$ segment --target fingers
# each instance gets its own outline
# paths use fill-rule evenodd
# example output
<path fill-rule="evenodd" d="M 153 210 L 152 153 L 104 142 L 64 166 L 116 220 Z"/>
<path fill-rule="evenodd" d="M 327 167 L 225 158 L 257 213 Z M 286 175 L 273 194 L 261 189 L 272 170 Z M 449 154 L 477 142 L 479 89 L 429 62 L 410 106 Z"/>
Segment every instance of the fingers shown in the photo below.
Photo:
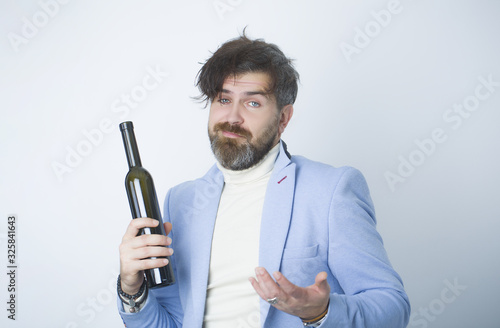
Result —
<path fill-rule="evenodd" d="M 253 287 L 259 296 L 266 301 L 270 299 L 277 298 L 279 302 L 271 305 L 280 310 L 293 315 L 306 318 L 318 316 L 328 306 L 330 287 L 327 281 L 327 272 L 322 272 L 316 275 L 315 279 L 315 283 L 307 287 L 300 287 L 290 282 L 284 275 L 279 272 L 274 272 L 272 277 L 262 266 L 255 269 L 257 279 L 253 278 L 249 278 Z"/>
<path fill-rule="evenodd" d="M 279 285 L 286 293 L 291 294 L 296 290 L 297 286 L 292 283 L 285 277 L 279 272 L 274 272 L 273 275 Z"/>
<path fill-rule="evenodd" d="M 283 301 L 287 298 L 282 292 L 280 288 L 274 280 L 264 268 L 258 266 L 255 271 L 257 279 L 253 278 L 249 279 L 253 287 L 261 298 L 265 300 L 271 299 L 277 296 L 279 301 Z"/>
<path fill-rule="evenodd" d="M 152 257 L 162 257 L 173 255 L 173 249 L 166 247 L 172 243 L 172 239 L 166 236 L 154 234 L 144 234 L 129 239 L 124 238 L 120 246 L 120 252 L 121 260 L 140 260 Z"/>
<path fill-rule="evenodd" d="M 147 246 L 168 246 L 170 245 L 172 241 L 170 237 L 165 236 L 156 234 L 143 234 L 127 240 L 123 241 L 123 243 L 126 243 L 130 245 L 130 247 L 135 248 Z"/>
<path fill-rule="evenodd" d="M 164 258 L 156 258 L 152 259 L 145 259 L 137 261 L 133 261 L 129 262 L 128 269 L 129 272 L 133 272 L 136 273 L 149 269 L 157 268 L 162 267 L 168 264 L 169 263 L 168 259 Z"/>
<path fill-rule="evenodd" d="M 168 260 L 160 257 L 166 257 L 173 254 L 173 249 L 161 246 L 153 246 L 131 247 L 130 243 L 120 245 L 120 266 L 122 275 L 134 275 L 141 271 L 148 269 L 156 268 L 164 266 L 168 263 Z"/>
<path fill-rule="evenodd" d="M 150 258 L 155 257 L 165 257 L 173 255 L 173 249 L 167 247 L 155 245 L 150 246 L 141 244 L 141 246 L 137 247 L 130 247 L 130 245 L 127 245 L 120 249 L 127 253 L 123 254 L 130 260 L 141 260 Z"/>
<path fill-rule="evenodd" d="M 138 289 L 144 278 L 143 277 L 142 271 L 155 268 L 162 267 L 168 264 L 168 259 L 164 258 L 173 254 L 173 249 L 166 247 L 172 243 L 171 238 L 163 235 L 153 234 L 147 234 L 137 235 L 142 228 L 155 227 L 161 223 L 157 220 L 149 218 L 139 218 L 131 220 L 123 237 L 119 248 L 120 252 L 120 271 L 122 282 L 122 289 L 133 290 Z M 165 223 L 164 225 L 167 235 L 171 230 L 173 226 L 169 223 Z"/>
<path fill-rule="evenodd" d="M 133 238 L 138 235 L 140 229 L 147 227 L 156 227 L 159 223 L 159 221 L 151 218 L 135 218 L 137 219 L 132 219 L 128 226 L 124 236 L 122 240 L 130 239 Z"/>
<path fill-rule="evenodd" d="M 154 245 L 162 246 L 166 246 L 170 245 L 172 241 L 171 238 L 162 235 L 154 234 L 146 234 L 138 236 L 140 229 L 150 227 L 155 227 L 159 225 L 159 221 L 154 219 L 148 218 L 138 218 L 136 219 L 132 219 L 122 239 L 122 244 L 129 243 L 132 248 Z M 172 224 L 167 222 L 168 223 L 164 223 L 165 231 L 168 236 L 172 228 Z"/>
<path fill-rule="evenodd" d="M 172 224 L 169 222 L 165 222 L 164 225 L 164 227 L 166 235 L 168 235 L 170 232 L 172 228 Z"/>
<path fill-rule="evenodd" d="M 330 287 L 327 281 L 327 273 L 325 272 L 322 272 L 318 273 L 315 279 L 315 284 L 314 284 L 318 289 L 319 292 L 324 292 L 328 294 L 330 293 Z"/>
<path fill-rule="evenodd" d="M 144 270 L 162 267 L 168 264 L 168 259 L 164 258 L 149 259 L 143 260 L 132 260 L 126 257 L 120 257 L 120 264 L 121 286 L 123 291 L 127 293 L 132 295 L 136 293 L 139 289 L 144 279 L 144 275 L 143 272 Z"/>

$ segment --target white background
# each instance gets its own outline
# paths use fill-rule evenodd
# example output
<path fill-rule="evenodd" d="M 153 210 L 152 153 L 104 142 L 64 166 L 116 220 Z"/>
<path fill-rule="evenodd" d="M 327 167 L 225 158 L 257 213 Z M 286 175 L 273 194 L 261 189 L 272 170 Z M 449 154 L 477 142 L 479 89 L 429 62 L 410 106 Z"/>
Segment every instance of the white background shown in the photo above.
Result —
<path fill-rule="evenodd" d="M 207 110 L 190 98 L 198 94 L 193 82 L 201 65 L 222 42 L 238 36 L 246 25 L 248 35 L 278 44 L 293 59 L 302 79 L 293 119 L 283 137 L 292 152 L 336 166 L 348 165 L 360 168 L 368 181 L 377 212 L 378 226 L 395 269 L 401 274 L 412 305 L 413 317 L 408 327 L 500 327 L 499 191 L 500 89 L 500 2 L 491 0 L 426 1 L 422 0 L 380 1 L 255 1 L 235 0 L 159 1 L 27 1 L 2 0 L 0 7 L 0 216 L 0 263 L 0 326 L 5 327 L 123 327 L 115 307 L 115 281 L 118 270 L 118 244 L 131 217 L 123 184 L 127 166 L 118 125 L 121 121 L 133 120 L 144 166 L 153 174 L 161 203 L 167 190 L 178 183 L 201 176 L 214 163 L 206 137 Z M 7 320 L 7 234 L 7 215 L 18 215 L 17 321 Z M 151 69 L 161 71 L 155 87 L 143 94 L 142 84 Z M 135 92 L 135 102 L 128 106 L 120 97 Z M 463 110 L 463 118 L 452 110 L 465 102 L 469 110 Z M 494 81 L 489 90 L 481 86 L 480 79 Z M 111 123 L 111 130 L 97 132 L 100 124 Z M 442 134 L 431 143 L 433 133 Z M 416 143 L 426 144 L 424 153 Z"/>

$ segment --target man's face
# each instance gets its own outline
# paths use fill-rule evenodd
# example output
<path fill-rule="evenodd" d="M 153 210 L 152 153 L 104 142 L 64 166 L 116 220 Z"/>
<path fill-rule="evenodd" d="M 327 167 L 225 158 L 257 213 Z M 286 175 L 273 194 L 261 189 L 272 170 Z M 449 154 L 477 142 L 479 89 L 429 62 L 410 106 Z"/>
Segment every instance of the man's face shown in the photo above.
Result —
<path fill-rule="evenodd" d="M 279 127 L 281 114 L 277 107 L 274 96 L 267 94 L 269 79 L 267 73 L 248 73 L 237 76 L 236 78 L 230 77 L 224 82 L 222 92 L 211 103 L 208 127 L 208 131 L 212 149 L 216 158 L 223 167 L 233 170 L 243 170 L 251 167 L 259 162 L 279 140 L 282 131 Z"/>

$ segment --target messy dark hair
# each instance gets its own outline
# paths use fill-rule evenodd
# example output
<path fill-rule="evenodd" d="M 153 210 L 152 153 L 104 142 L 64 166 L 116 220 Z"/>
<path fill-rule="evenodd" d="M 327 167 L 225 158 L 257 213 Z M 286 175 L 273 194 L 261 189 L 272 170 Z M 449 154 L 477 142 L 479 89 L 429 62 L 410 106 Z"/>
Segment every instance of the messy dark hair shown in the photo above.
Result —
<path fill-rule="evenodd" d="M 280 110 L 286 105 L 294 103 L 297 96 L 299 75 L 293 66 L 291 61 L 275 44 L 267 43 L 262 39 L 250 40 L 243 30 L 243 35 L 237 38 L 227 41 L 207 60 L 198 73 L 196 85 L 202 93 L 196 98 L 207 103 L 214 100 L 221 93 L 224 81 L 231 75 L 235 78 L 240 74 L 261 72 L 269 74 L 270 80 L 270 84 L 267 91 L 269 95 L 274 95 L 277 105 Z"/>

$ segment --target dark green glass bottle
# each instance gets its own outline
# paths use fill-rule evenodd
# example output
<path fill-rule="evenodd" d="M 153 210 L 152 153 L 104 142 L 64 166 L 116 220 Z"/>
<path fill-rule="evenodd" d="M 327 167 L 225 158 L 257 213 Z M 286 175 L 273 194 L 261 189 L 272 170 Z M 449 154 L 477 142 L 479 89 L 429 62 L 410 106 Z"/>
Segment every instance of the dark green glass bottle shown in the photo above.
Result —
<path fill-rule="evenodd" d="M 160 234 L 165 235 L 165 232 L 159 207 L 156 193 L 152 177 L 148 171 L 142 167 L 134 132 L 133 123 L 129 121 L 120 124 L 120 128 L 122 135 L 129 166 L 129 170 L 125 179 L 125 186 L 133 218 L 148 217 L 161 221 L 159 225 L 153 228 L 145 228 L 140 230 L 139 234 Z M 175 283 L 175 279 L 170 261 L 166 266 L 154 269 L 144 270 L 148 288 L 155 288 L 167 286 Z"/>

